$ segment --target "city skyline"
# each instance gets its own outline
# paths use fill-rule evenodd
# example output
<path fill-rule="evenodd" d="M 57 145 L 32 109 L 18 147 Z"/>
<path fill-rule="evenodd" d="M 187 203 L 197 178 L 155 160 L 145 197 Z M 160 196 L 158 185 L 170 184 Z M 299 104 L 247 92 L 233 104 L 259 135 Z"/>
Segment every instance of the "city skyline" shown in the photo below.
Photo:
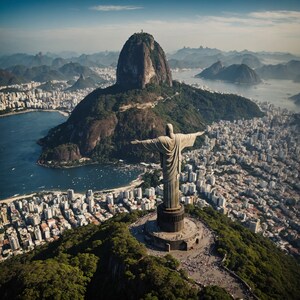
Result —
<path fill-rule="evenodd" d="M 227 51 L 231 50 L 272 51 L 289 52 L 295 54 L 300 54 L 300 2 L 291 0 L 287 1 L 253 1 L 246 3 L 237 0 L 229 1 L 197 1 L 189 0 L 182 3 L 172 3 L 172 1 L 138 1 L 134 0 L 116 1 L 40 1 L 31 0 L 26 2 L 18 0 L 11 1 L 3 0 L 0 5 L 0 34 L 2 42 L 0 48 L 0 54 L 25 53 L 72 51 L 79 53 L 92 53 L 107 50 L 119 51 L 121 47 L 131 34 L 142 30 L 153 35 L 156 39 L 168 53 L 184 47 L 197 47 L 201 46 L 220 49 Z"/>

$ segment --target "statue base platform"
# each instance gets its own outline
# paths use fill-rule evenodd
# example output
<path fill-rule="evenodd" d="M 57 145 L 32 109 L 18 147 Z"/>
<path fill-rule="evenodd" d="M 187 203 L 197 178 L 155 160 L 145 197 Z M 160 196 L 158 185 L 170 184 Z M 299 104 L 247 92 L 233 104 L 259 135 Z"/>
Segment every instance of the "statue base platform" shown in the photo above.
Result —
<path fill-rule="evenodd" d="M 152 247 L 165 251 L 180 250 L 184 250 L 186 251 L 191 249 L 197 244 L 201 243 L 203 236 L 203 227 L 199 225 L 199 223 L 191 218 L 187 217 L 182 220 L 183 224 L 183 230 L 176 232 L 166 232 L 161 229 L 157 222 L 156 218 L 156 214 L 148 217 L 144 225 L 144 239 L 148 245 L 152 245 Z"/>
<path fill-rule="evenodd" d="M 166 209 L 163 203 L 157 207 L 157 225 L 160 227 L 161 231 L 168 232 L 178 232 L 182 230 L 183 230 L 184 226 L 184 214 L 185 216 L 183 204 L 177 209 L 170 210 Z"/>

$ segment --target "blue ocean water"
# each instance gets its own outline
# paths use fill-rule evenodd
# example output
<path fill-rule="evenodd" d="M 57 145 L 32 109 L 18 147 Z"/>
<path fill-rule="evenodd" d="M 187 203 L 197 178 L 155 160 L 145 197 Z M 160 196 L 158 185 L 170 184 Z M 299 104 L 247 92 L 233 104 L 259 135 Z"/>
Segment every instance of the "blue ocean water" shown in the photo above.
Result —
<path fill-rule="evenodd" d="M 67 118 L 56 112 L 32 112 L 22 114 L 7 116 L 0 118 L 0 200 L 18 194 L 24 194 L 44 190 L 64 190 L 71 188 L 78 192 L 82 192 L 91 189 L 95 190 L 108 189 L 125 185 L 137 177 L 140 172 L 138 169 L 130 170 L 123 168 L 118 168 L 111 165 L 91 165 L 67 169 L 52 169 L 39 166 L 36 162 L 41 152 L 41 147 L 35 142 L 40 138 L 46 135 L 49 129 L 65 121 Z"/>

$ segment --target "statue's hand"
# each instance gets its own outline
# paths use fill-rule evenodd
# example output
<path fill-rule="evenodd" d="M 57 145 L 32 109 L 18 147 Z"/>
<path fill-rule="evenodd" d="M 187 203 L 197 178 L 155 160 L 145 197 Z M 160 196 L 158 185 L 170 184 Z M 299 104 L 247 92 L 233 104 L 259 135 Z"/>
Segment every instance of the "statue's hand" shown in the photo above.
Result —
<path fill-rule="evenodd" d="M 201 131 L 200 133 L 200 131 L 195 134 L 198 136 L 200 136 L 204 134 L 205 132 L 206 131 Z"/>
<path fill-rule="evenodd" d="M 139 144 L 140 141 L 138 140 L 133 140 L 135 141 L 131 141 L 131 144 L 136 145 L 134 144 Z"/>

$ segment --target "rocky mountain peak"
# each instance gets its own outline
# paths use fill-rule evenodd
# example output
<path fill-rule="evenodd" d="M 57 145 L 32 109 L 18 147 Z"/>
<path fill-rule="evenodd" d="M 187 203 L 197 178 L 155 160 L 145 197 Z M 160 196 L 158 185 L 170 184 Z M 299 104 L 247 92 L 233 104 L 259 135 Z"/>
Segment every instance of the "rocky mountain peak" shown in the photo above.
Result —
<path fill-rule="evenodd" d="M 119 57 L 117 69 L 117 84 L 125 88 L 144 88 L 148 84 L 165 84 L 172 87 L 172 78 L 169 66 L 164 52 L 158 43 L 154 40 L 153 36 L 147 33 L 135 33 L 127 40 L 122 49 Z"/>

